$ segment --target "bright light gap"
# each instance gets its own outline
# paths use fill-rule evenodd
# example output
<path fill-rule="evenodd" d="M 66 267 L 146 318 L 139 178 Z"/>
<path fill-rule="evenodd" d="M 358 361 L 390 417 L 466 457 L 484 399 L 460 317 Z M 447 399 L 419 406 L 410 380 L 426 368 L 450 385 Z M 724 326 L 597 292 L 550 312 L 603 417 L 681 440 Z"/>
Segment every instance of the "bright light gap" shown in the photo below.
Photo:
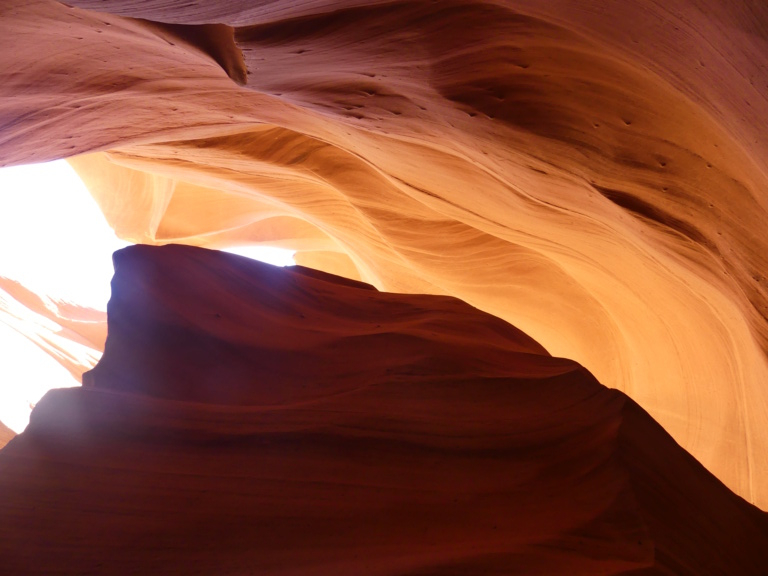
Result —
<path fill-rule="evenodd" d="M 105 312 L 109 295 L 112 272 L 111 253 L 129 244 L 115 236 L 94 200 L 74 170 L 65 160 L 0 169 L 0 276 L 17 282 L 38 295 L 51 307 L 62 301 Z M 0 284 L 0 348 L 2 355 L 0 366 L 0 421 L 18 433 L 26 427 L 32 407 L 50 388 L 76 386 L 80 383 L 56 360 L 35 343 L 52 332 L 70 347 L 73 357 L 94 363 L 102 353 L 86 345 L 68 342 L 63 329 L 42 315 L 34 313 L 7 294 Z M 270 247 L 242 246 L 225 249 L 229 252 L 281 266 L 293 264 L 293 251 Z"/>

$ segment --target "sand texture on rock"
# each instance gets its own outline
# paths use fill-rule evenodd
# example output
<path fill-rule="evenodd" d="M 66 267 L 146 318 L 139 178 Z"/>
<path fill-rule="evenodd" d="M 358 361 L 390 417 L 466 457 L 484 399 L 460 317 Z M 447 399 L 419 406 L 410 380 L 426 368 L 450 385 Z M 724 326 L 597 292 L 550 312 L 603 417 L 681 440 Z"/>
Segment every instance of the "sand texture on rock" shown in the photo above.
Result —
<path fill-rule="evenodd" d="M 232 243 L 265 243 L 299 249 L 298 262 L 366 282 L 383 291 L 452 295 L 518 326 L 553 354 L 578 360 L 606 385 L 624 391 L 654 416 L 672 436 L 737 493 L 765 508 L 768 504 L 768 325 L 766 319 L 768 119 L 768 5 L 759 2 L 711 0 L 627 1 L 556 0 L 464 1 L 211 2 L 70 0 L 67 4 L 13 0 L 1 7 L 0 157 L 7 165 L 69 156 L 121 238 L 155 244 L 178 242 L 214 248 Z"/>
<path fill-rule="evenodd" d="M 34 409 L 29 427 L 0 452 L 0 562 L 12 574 L 472 574 L 759 574 L 768 563 L 768 515 L 736 496 L 681 448 L 651 417 L 623 393 L 603 387 L 577 362 L 552 357 L 516 328 L 451 297 L 381 293 L 364 284 L 306 269 L 281 269 L 233 255 L 187 246 L 131 247 L 117 252 L 105 355 L 80 388 L 51 390 Z"/>

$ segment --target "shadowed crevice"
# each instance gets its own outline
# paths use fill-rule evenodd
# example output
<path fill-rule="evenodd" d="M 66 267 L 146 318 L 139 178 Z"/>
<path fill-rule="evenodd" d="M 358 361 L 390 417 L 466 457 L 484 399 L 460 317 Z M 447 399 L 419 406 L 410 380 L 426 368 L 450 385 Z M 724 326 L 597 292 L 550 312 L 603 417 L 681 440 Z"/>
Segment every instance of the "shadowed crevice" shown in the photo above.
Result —
<path fill-rule="evenodd" d="M 213 59 L 227 74 L 234 82 L 241 86 L 245 85 L 247 81 L 247 70 L 242 53 L 235 42 L 235 29 L 224 24 L 204 24 L 200 25 L 170 24 L 138 19 L 151 31 L 171 44 L 182 43 L 196 48 Z"/>

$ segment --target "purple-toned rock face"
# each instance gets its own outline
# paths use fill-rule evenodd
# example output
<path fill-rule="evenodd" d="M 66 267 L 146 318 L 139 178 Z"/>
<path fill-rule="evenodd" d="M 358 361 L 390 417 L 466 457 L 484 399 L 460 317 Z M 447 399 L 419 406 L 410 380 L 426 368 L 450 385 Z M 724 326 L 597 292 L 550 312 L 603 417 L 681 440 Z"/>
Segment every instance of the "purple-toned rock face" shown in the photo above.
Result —
<path fill-rule="evenodd" d="M 768 516 L 731 492 L 674 442 L 652 418 L 621 392 L 605 388 L 576 362 L 555 358 L 517 329 L 454 298 L 382 293 L 365 284 L 302 268 L 281 269 L 215 251 L 171 244 L 164 247 L 133 246 L 116 253 L 105 355 L 79 389 L 52 390 L 35 408 L 29 428 L 0 451 L 0 565 L 7 574 L 512 574 L 760 574 L 768 563 Z"/>

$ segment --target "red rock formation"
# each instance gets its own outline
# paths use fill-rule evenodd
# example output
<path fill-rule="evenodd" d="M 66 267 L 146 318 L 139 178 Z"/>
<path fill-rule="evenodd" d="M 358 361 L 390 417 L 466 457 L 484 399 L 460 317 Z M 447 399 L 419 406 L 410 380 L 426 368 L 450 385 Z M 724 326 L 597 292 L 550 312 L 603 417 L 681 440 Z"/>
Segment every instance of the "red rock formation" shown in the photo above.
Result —
<path fill-rule="evenodd" d="M 0 276 L 0 321 L 14 329 L 53 357 L 79 381 L 83 373 L 95 365 L 99 358 L 98 351 L 102 350 L 106 337 L 106 316 L 104 312 L 40 296 L 17 281 Z"/>
<path fill-rule="evenodd" d="M 11 439 L 15 437 L 16 433 L 0 422 L 0 448 L 6 445 Z"/>
<path fill-rule="evenodd" d="M 578 360 L 607 385 L 626 391 L 733 490 L 764 507 L 768 504 L 768 345 L 767 238 L 763 231 L 768 215 L 768 139 L 764 138 L 768 109 L 768 4 L 744 0 L 507 0 L 378 1 L 374 0 L 228 2 L 70 0 L 71 7 L 49 0 L 7 0 L 0 8 L 0 160 L 4 163 L 28 162 L 108 150 L 72 159 L 120 236 L 148 243 L 180 242 L 213 247 L 234 243 L 275 243 L 299 250 L 299 262 L 366 281 L 385 291 L 454 295 L 523 329 L 554 354 Z"/>
<path fill-rule="evenodd" d="M 380 293 L 366 285 L 306 269 L 280 269 L 232 255 L 173 245 L 159 248 L 133 247 L 117 252 L 106 352 L 81 389 L 52 390 L 35 408 L 29 428 L 0 452 L 0 564 L 8 574 L 509 574 L 762 574 L 768 563 L 768 516 L 732 493 L 681 448 L 644 411 L 622 393 L 605 388 L 577 363 L 552 357 L 519 330 L 454 298 Z"/>

